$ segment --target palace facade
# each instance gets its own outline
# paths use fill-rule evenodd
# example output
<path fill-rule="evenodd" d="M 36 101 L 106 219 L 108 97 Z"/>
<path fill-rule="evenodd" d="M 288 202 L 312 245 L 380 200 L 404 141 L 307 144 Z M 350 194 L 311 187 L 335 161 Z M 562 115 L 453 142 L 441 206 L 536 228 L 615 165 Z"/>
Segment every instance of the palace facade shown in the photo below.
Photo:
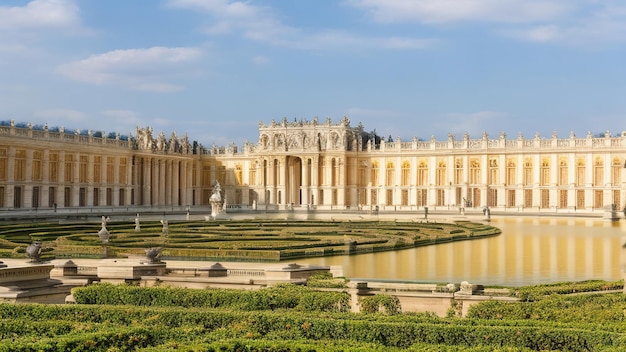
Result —
<path fill-rule="evenodd" d="M 168 139 L 162 131 L 155 137 L 151 128 L 138 128 L 135 136 L 108 135 L 27 125 L 16 126 L 14 122 L 0 127 L 0 209 L 14 209 L 181 206 L 208 205 L 214 181 L 220 182 L 228 207 L 263 209 L 372 209 L 378 207 L 382 210 L 452 209 L 488 206 L 494 209 L 600 210 L 611 203 L 621 209 L 626 201 L 626 134 L 576 137 L 572 132 L 567 138 L 535 136 L 529 140 L 520 135 L 513 139 L 502 133 L 495 139 L 483 134 L 481 139 L 471 139 L 467 134 L 458 139 L 452 134 L 445 140 L 404 140 L 387 141 L 365 131 L 361 124 L 354 128 L 346 117 L 336 124 L 329 119 L 322 123 L 316 119 L 309 121 L 259 123 L 259 138 L 257 143 L 206 148 L 173 132 Z"/>

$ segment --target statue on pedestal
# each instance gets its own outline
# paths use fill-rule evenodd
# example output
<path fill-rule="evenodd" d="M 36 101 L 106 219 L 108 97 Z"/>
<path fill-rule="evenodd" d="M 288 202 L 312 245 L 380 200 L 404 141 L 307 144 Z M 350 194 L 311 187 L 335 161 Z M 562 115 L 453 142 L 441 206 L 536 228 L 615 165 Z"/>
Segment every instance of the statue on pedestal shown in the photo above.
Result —
<path fill-rule="evenodd" d="M 209 199 L 212 211 L 211 216 L 214 220 L 222 210 L 222 203 L 223 205 L 221 194 L 221 187 L 218 181 L 216 179 L 213 186 L 213 192 Z"/>
<path fill-rule="evenodd" d="M 138 212 L 135 219 L 135 232 L 139 232 L 141 231 L 140 227 L 139 214 Z"/>
<path fill-rule="evenodd" d="M 167 236 L 169 231 L 168 225 L 168 221 L 165 219 L 164 219 L 160 221 L 162 224 L 162 232 L 164 236 Z"/>
<path fill-rule="evenodd" d="M 161 256 L 163 248 L 161 247 L 150 247 L 152 248 L 145 249 L 146 256 L 149 261 L 149 264 L 157 264 L 161 262 Z"/>
<path fill-rule="evenodd" d="M 104 244 L 108 243 L 110 235 L 109 231 L 107 230 L 106 225 L 110 219 L 109 217 L 102 216 L 101 229 L 98 233 L 98 235 L 102 243 Z"/>
<path fill-rule="evenodd" d="M 30 262 L 32 263 L 36 263 L 40 262 L 41 259 L 40 259 L 42 251 L 42 243 L 38 241 L 36 241 L 29 245 L 26 249 L 26 253 L 29 258 L 31 258 Z"/>

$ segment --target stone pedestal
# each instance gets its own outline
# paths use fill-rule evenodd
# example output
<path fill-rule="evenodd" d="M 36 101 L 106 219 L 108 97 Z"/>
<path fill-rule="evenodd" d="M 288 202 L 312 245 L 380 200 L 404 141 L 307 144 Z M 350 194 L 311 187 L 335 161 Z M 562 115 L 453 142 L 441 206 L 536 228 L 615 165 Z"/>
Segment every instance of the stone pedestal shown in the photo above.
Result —
<path fill-rule="evenodd" d="M 226 277 L 227 275 L 227 270 L 224 266 L 219 263 L 215 263 L 215 264 L 208 268 L 208 277 Z"/>
<path fill-rule="evenodd" d="M 153 264 L 147 263 L 140 263 L 125 261 L 119 261 L 116 260 L 112 261 L 104 262 L 97 267 L 97 275 L 101 282 L 118 283 L 129 283 L 138 282 L 144 276 L 162 276 L 166 274 L 166 263 L 160 263 Z"/>
<path fill-rule="evenodd" d="M 33 266 L 11 267 L 4 267 L 0 268 L 0 301 L 5 301 L 15 303 L 63 303 L 68 291 L 60 286 L 62 282 L 58 280 L 50 279 L 50 273 L 55 265 L 31 265 Z"/>

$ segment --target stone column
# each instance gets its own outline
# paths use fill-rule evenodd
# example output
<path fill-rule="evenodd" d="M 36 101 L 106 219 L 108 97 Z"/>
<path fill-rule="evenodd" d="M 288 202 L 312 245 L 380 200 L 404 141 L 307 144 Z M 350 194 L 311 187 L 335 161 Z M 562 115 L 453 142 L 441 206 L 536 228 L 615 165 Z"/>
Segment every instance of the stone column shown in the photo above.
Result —
<path fill-rule="evenodd" d="M 143 157 L 141 158 L 142 168 L 142 179 L 143 177 L 142 186 L 142 200 L 141 205 L 152 205 L 151 196 L 151 184 L 152 176 L 151 178 L 152 171 L 151 162 L 150 158 Z"/>
<path fill-rule="evenodd" d="M 26 152 L 26 166 L 25 179 L 28 183 L 24 186 L 23 197 L 23 207 L 29 209 L 33 207 L 32 200 L 33 193 L 32 178 L 33 150 L 29 148 Z"/>
<path fill-rule="evenodd" d="M 159 188 L 159 178 L 160 174 L 159 167 L 159 162 L 155 156 L 151 160 L 151 173 L 150 175 L 151 179 L 150 184 L 151 182 L 151 205 L 159 205 L 159 200 L 158 196 Z"/>
<path fill-rule="evenodd" d="M 177 206 L 181 204 L 183 204 L 179 202 L 179 192 L 180 186 L 179 182 L 180 168 L 179 166 L 181 162 L 178 160 L 174 160 L 172 163 L 172 170 L 173 174 L 172 181 L 172 205 Z"/>
<path fill-rule="evenodd" d="M 187 168 L 188 162 L 185 160 L 180 162 L 180 172 L 179 176 L 180 186 L 180 204 L 185 205 L 190 205 L 188 198 L 187 191 L 188 191 L 187 176 Z"/>
<path fill-rule="evenodd" d="M 308 171 L 309 171 L 308 164 L 310 159 L 306 158 L 301 158 L 302 162 L 301 163 L 301 172 L 302 176 L 301 181 L 302 179 L 301 188 L 301 204 L 309 204 L 310 200 L 309 189 L 310 189 L 309 184 L 310 181 Z"/>
<path fill-rule="evenodd" d="M 172 205 L 172 176 L 173 178 L 172 170 L 173 172 L 172 164 L 172 160 L 164 160 L 164 173 L 165 177 L 163 181 L 164 183 L 165 190 L 164 195 L 165 199 L 164 204 L 169 206 Z"/>
<path fill-rule="evenodd" d="M 132 199 L 133 189 L 138 185 L 137 181 L 132 176 L 136 174 L 135 163 L 135 157 L 129 156 L 127 160 L 126 177 L 126 184 L 121 186 L 126 189 L 125 194 L 125 200 L 124 204 L 128 205 L 135 205 L 137 201 L 136 202 L 136 198 L 134 204 L 133 204 Z M 135 190 L 135 199 L 137 196 Z"/>
<path fill-rule="evenodd" d="M 87 199 L 86 200 L 86 205 L 90 207 L 94 206 L 93 201 L 94 176 L 94 160 L 95 158 L 93 154 L 89 154 L 88 158 L 87 173 L 87 181 L 88 185 L 86 195 Z"/>
<path fill-rule="evenodd" d="M 64 191 L 66 183 L 65 182 L 65 152 L 61 150 L 59 154 L 58 169 L 58 181 L 56 189 L 56 202 L 58 207 L 65 207 L 65 202 Z"/>
<path fill-rule="evenodd" d="M 337 205 L 345 207 L 346 205 L 346 187 L 345 176 L 346 160 L 343 158 L 336 158 L 337 168 L 337 183 L 334 188 L 337 189 Z"/>
<path fill-rule="evenodd" d="M 71 206 L 78 207 L 80 203 L 79 201 L 80 195 L 80 191 L 79 193 L 80 186 L 79 182 L 80 178 L 80 153 L 76 152 L 74 154 L 72 177 L 70 186 L 71 188 L 71 195 L 72 201 Z"/>
<path fill-rule="evenodd" d="M 286 192 L 286 186 L 285 188 L 286 183 L 285 181 L 287 177 L 286 172 L 286 159 L 283 155 L 279 160 L 280 164 L 278 170 L 278 174 L 277 187 L 280 192 L 281 196 L 280 199 L 280 203 L 285 204 L 286 204 L 287 195 Z"/>
<path fill-rule="evenodd" d="M 107 178 L 108 156 L 101 156 L 100 178 L 101 182 L 99 186 L 98 206 L 102 206 L 106 204 L 107 198 L 106 186 L 108 185 Z"/>
<path fill-rule="evenodd" d="M 42 159 L 42 179 L 41 196 L 41 200 L 40 207 L 48 207 L 49 201 L 49 150 L 43 150 Z"/>
<path fill-rule="evenodd" d="M 319 204 L 319 156 L 312 157 L 311 172 L 312 173 L 311 180 L 311 188 L 310 186 L 311 191 L 308 202 L 313 204 L 310 205 L 315 205 Z M 311 203 L 311 198 L 313 200 Z"/>
<path fill-rule="evenodd" d="M 112 205 L 115 206 L 119 206 L 120 202 L 119 196 L 120 182 L 119 174 L 120 170 L 120 158 L 119 156 L 115 156 L 114 160 L 113 183 L 114 183 L 112 189 L 113 194 Z"/>
<path fill-rule="evenodd" d="M 165 201 L 166 201 L 165 197 L 166 183 L 166 164 L 165 160 L 159 160 L 159 183 L 158 181 L 159 188 L 158 197 L 159 201 L 158 204 L 161 205 L 166 205 Z"/>

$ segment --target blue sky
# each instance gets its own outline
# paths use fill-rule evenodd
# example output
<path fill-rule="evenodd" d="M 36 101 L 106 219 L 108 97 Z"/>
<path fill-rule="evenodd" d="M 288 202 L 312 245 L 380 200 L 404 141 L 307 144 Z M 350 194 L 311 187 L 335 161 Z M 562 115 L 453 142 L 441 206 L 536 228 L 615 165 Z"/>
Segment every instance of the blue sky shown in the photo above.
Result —
<path fill-rule="evenodd" d="M 483 130 L 496 139 L 502 130 L 512 139 L 522 132 L 529 139 L 536 133 L 548 139 L 554 130 L 563 139 L 572 131 L 579 137 L 608 130 L 615 135 L 626 129 L 626 2 L 615 0 L 297 0 L 239 0 L 45 0 L 23 1 L 0 1 L 0 119 L 134 135 L 135 128 L 150 126 L 156 131 L 185 133 L 206 146 L 258 140 L 258 121 L 330 118 L 335 122 L 347 115 L 354 127 L 361 121 L 368 132 L 374 130 L 383 136 L 445 139 L 449 133 L 479 138 Z"/>

